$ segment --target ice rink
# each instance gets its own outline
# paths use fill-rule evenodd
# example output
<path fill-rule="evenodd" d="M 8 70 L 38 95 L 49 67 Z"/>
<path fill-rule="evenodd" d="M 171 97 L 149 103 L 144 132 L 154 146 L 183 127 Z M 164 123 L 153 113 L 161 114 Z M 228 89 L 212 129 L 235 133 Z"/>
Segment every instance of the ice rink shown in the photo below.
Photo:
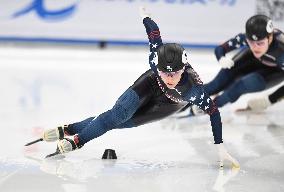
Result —
<path fill-rule="evenodd" d="M 203 116 L 179 119 L 175 115 L 162 121 L 131 129 L 125 129 L 113 130 L 98 138 L 88 143 L 81 149 L 66 155 L 65 159 L 43 159 L 46 155 L 55 151 L 56 143 L 39 143 L 24 148 L 24 144 L 40 137 L 43 129 L 52 128 L 64 124 L 82 120 L 88 117 L 97 115 L 112 107 L 118 96 L 138 78 L 142 73 L 148 69 L 148 49 L 132 47 L 124 48 L 115 47 L 102 50 L 91 47 L 87 48 L 39 47 L 22 47 L 0 46 L 0 88 L 1 92 L 0 107 L 1 128 L 0 151 L 0 192 L 7 192 L 55 192 L 68 191 L 85 192 L 89 191 L 110 192 L 123 192 L 127 191 L 144 192 L 208 192 L 212 191 L 225 192 L 284 192 L 284 102 L 278 104 L 261 113 L 237 114 L 233 110 L 244 106 L 249 97 L 262 95 L 263 93 L 252 94 L 243 96 L 234 104 L 228 105 L 221 109 L 224 142 L 229 152 L 238 159 L 241 165 L 241 169 L 232 169 L 230 165 L 226 164 L 224 169 L 219 169 L 217 152 L 214 144 L 210 125 L 209 116 Z M 219 68 L 212 50 L 201 51 L 195 50 L 188 50 L 191 64 L 200 75 L 204 83 L 213 78 Z M 113 148 L 118 156 L 117 160 L 101 160 L 104 149 Z"/>

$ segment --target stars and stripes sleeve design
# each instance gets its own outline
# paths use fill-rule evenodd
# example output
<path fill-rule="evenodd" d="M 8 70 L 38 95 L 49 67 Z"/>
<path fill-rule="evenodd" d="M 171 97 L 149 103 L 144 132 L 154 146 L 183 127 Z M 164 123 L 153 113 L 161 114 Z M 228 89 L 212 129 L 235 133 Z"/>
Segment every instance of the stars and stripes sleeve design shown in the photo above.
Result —
<path fill-rule="evenodd" d="M 186 93 L 185 94 L 183 98 L 192 104 L 197 106 L 205 112 L 210 116 L 211 125 L 214 138 L 215 144 L 218 144 L 223 142 L 222 137 L 222 124 L 221 120 L 220 113 L 216 105 L 205 91 L 202 85 L 195 85 Z"/>
<path fill-rule="evenodd" d="M 158 26 L 151 18 L 147 17 L 143 19 L 143 23 L 146 29 L 146 32 L 148 36 L 150 49 L 149 59 L 149 63 L 152 70 L 156 73 L 157 73 L 157 68 L 155 67 L 158 63 L 157 51 L 159 47 L 163 44 L 162 41 L 161 34 L 160 36 L 160 31 Z"/>
<path fill-rule="evenodd" d="M 221 45 L 215 48 L 215 55 L 217 59 L 218 60 L 227 53 L 231 51 L 239 48 L 245 46 L 247 46 L 247 43 L 245 35 L 245 34 L 240 33 L 242 34 L 238 34 L 236 37 L 232 38 Z"/>

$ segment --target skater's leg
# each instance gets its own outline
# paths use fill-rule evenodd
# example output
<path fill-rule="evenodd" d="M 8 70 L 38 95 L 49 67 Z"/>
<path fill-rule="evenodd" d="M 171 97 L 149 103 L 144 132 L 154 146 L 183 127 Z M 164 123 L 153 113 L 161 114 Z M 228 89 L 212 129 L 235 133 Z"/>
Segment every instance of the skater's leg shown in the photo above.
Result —
<path fill-rule="evenodd" d="M 84 144 L 92 139 L 100 136 L 108 131 L 112 129 L 123 128 L 130 128 L 139 126 L 144 124 L 162 119 L 177 112 L 185 106 L 185 104 L 174 104 L 166 103 L 162 105 L 157 104 L 149 102 L 148 104 L 143 106 L 138 109 L 135 107 L 139 101 L 135 99 L 133 100 L 133 104 L 129 104 L 126 98 L 123 102 L 119 99 L 115 106 L 111 110 L 104 113 L 99 116 L 89 123 L 89 125 L 84 129 L 82 131 L 79 135 L 80 144 Z M 134 97 L 129 95 L 125 97 Z"/>
<path fill-rule="evenodd" d="M 131 94 L 127 96 L 123 95 L 124 99 L 119 99 L 113 109 L 106 112 L 98 116 L 98 118 L 93 119 L 87 126 L 87 127 L 82 130 L 82 133 L 75 135 L 73 140 L 69 140 L 65 138 L 59 141 L 58 145 L 58 149 L 56 153 L 57 154 L 61 153 L 65 153 L 76 149 L 82 147 L 85 143 L 83 142 L 89 141 L 86 138 L 90 140 L 103 134 L 109 130 L 117 128 L 129 128 L 136 127 L 143 124 L 159 120 L 168 116 L 176 112 L 185 107 L 186 103 L 180 104 L 165 103 L 162 105 L 158 103 L 149 102 L 141 107 L 136 111 L 132 117 L 125 121 L 130 115 L 133 112 L 122 107 L 118 107 L 118 105 L 122 104 L 130 98 L 126 97 L 132 97 Z M 129 115 L 125 114 L 123 117 L 118 114 L 124 114 L 126 109 Z M 117 115 L 112 116 L 113 112 Z M 108 120 L 114 121 L 112 123 Z M 122 122 L 119 125 L 118 122 Z M 136 92 L 132 90 L 134 93 Z"/>
<path fill-rule="evenodd" d="M 153 71 L 149 70 L 143 74 L 135 81 L 133 85 L 122 94 L 115 104 L 112 109 L 105 112 L 100 115 L 92 120 L 87 126 L 82 129 L 78 135 L 80 139 L 80 143 L 83 144 L 95 138 L 100 136 L 110 130 L 116 128 L 130 119 L 137 110 L 137 109 L 146 105 L 153 96 L 152 85 L 149 81 L 151 80 L 150 75 Z"/>
<path fill-rule="evenodd" d="M 67 135 L 74 135 L 81 132 L 83 129 L 84 128 L 96 117 L 90 117 L 82 121 L 70 124 L 69 124 L 67 128 L 64 129 L 66 130 L 64 130 Z"/>
<path fill-rule="evenodd" d="M 56 141 L 62 139 L 67 135 L 68 136 L 74 135 L 78 133 L 91 122 L 94 117 L 91 117 L 79 122 L 71 124 L 67 124 L 63 126 L 59 126 L 55 128 L 51 129 L 48 129 L 44 130 L 42 138 L 42 140 L 49 142 Z M 30 145 L 30 143 L 27 144 Z"/>
<path fill-rule="evenodd" d="M 222 91 L 226 89 L 231 85 L 239 78 L 257 70 L 260 68 L 262 68 L 262 64 L 251 55 L 246 55 L 248 56 L 244 57 L 237 62 L 236 62 L 232 68 L 228 69 L 221 69 L 213 80 L 206 84 L 204 86 L 205 91 L 211 96 L 217 94 Z"/>
<path fill-rule="evenodd" d="M 127 121 L 117 126 L 117 128 L 130 128 L 139 126 L 145 124 L 163 119 L 173 114 L 178 112 L 182 109 L 188 104 L 186 103 L 163 103 L 163 105 L 157 102 L 151 102 L 146 105 L 142 107 L 139 108 L 131 118 Z"/>
<path fill-rule="evenodd" d="M 149 70 L 137 79 L 132 86 L 128 89 L 120 96 L 115 104 L 112 109 L 105 112 L 101 114 L 95 118 L 88 119 L 80 123 L 74 125 L 73 130 L 72 128 L 73 133 L 81 131 L 73 137 L 73 139 L 64 138 L 64 139 L 59 141 L 57 145 L 60 153 L 67 153 L 83 146 L 84 144 L 93 139 L 100 136 L 110 130 L 118 127 L 118 126 L 123 124 L 126 125 L 126 121 L 130 119 L 137 110 L 139 108 L 147 104 L 150 99 L 153 95 L 152 88 L 151 90 L 152 84 L 148 82 L 151 80 L 150 75 L 153 71 Z M 125 127 L 132 127 L 127 123 L 128 125 Z"/>
<path fill-rule="evenodd" d="M 234 79 L 235 77 L 235 75 L 231 69 L 221 69 L 212 81 L 211 81 L 206 84 L 204 84 L 204 88 L 206 92 L 210 95 L 213 95 L 218 93 L 228 86 Z"/>
<path fill-rule="evenodd" d="M 265 80 L 259 73 L 255 72 L 253 73 L 251 73 L 243 77 L 234 83 L 220 95 L 215 98 L 215 101 L 218 107 L 221 107 L 230 102 L 231 103 L 235 102 L 241 95 L 248 93 L 250 93 L 264 90 L 266 86 L 266 84 Z"/>
<path fill-rule="evenodd" d="M 284 87 L 282 84 L 282 87 L 281 87 L 276 91 L 270 95 L 269 94 L 269 99 L 273 105 L 275 103 L 279 100 L 284 99 L 283 92 L 284 94 Z"/>
<path fill-rule="evenodd" d="M 132 89 L 128 89 L 117 101 L 116 103 L 111 110 L 109 110 L 101 114 L 96 118 L 91 121 L 78 135 L 80 145 L 84 145 L 87 142 L 93 139 L 102 135 L 108 131 L 112 129 L 125 122 L 132 117 L 132 116 L 138 108 L 139 106 L 139 97 L 137 93 Z"/>

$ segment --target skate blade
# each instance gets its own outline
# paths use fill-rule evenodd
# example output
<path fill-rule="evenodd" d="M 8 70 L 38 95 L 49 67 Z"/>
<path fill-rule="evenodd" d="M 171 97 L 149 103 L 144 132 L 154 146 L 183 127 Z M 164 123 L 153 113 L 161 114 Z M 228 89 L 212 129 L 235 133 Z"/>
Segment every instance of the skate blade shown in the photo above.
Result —
<path fill-rule="evenodd" d="M 57 147 L 57 150 L 53 153 L 50 154 L 45 157 L 45 159 L 62 159 L 66 157 L 64 155 L 60 153 L 59 149 Z"/>
<path fill-rule="evenodd" d="M 42 138 L 35 140 L 24 145 L 27 146 L 28 146 L 38 142 L 43 141 L 43 138 Z"/>
<path fill-rule="evenodd" d="M 252 112 L 251 108 L 247 107 L 245 108 L 240 108 L 235 110 L 236 113 L 245 113 L 248 112 L 246 113 Z"/>

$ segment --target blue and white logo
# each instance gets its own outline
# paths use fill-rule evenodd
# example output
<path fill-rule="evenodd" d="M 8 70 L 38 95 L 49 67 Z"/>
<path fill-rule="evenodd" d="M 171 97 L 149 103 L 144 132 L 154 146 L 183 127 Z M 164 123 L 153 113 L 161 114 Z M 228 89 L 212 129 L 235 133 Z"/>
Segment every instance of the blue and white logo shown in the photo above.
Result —
<path fill-rule="evenodd" d="M 62 9 L 56 10 L 47 10 L 44 6 L 44 0 L 33 0 L 33 2 L 32 2 L 27 6 L 13 14 L 12 17 L 15 18 L 20 17 L 29 13 L 30 12 L 35 11 L 40 18 L 44 20 L 49 20 L 56 21 L 65 19 L 71 16 L 74 12 L 77 6 L 77 3 L 74 3 L 71 5 Z"/>

